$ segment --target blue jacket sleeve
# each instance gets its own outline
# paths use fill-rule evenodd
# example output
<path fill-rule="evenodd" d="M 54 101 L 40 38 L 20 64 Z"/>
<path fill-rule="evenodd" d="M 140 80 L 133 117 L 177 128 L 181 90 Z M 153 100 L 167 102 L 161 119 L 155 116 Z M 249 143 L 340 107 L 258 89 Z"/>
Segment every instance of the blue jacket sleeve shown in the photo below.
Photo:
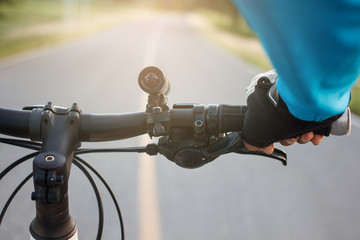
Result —
<path fill-rule="evenodd" d="M 302 120 L 313 121 L 321 121 L 336 114 L 342 113 L 349 103 L 351 87 L 355 84 L 360 72 L 360 0 L 354 0 L 233 0 L 261 41 L 279 75 L 277 85 L 280 95 L 288 106 L 290 112 L 296 117 Z"/>

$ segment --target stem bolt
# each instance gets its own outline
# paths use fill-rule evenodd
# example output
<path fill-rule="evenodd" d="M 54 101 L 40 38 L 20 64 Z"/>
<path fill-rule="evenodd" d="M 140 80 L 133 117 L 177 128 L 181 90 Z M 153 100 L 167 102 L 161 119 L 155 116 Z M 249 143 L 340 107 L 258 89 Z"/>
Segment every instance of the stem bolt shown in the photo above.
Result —
<path fill-rule="evenodd" d="M 44 157 L 44 160 L 50 162 L 55 160 L 55 157 L 52 155 L 48 155 Z"/>

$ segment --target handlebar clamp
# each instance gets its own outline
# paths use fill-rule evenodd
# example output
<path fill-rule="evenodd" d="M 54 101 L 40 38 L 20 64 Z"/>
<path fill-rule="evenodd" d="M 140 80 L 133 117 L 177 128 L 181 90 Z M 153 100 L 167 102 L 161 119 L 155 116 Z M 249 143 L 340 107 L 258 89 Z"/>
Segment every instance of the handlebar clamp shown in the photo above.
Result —
<path fill-rule="evenodd" d="M 168 110 L 163 112 L 161 107 L 153 107 L 150 112 L 147 112 L 146 115 L 147 131 L 150 136 L 150 137 L 157 136 L 163 136 L 168 134 L 170 129 L 170 113 Z"/>

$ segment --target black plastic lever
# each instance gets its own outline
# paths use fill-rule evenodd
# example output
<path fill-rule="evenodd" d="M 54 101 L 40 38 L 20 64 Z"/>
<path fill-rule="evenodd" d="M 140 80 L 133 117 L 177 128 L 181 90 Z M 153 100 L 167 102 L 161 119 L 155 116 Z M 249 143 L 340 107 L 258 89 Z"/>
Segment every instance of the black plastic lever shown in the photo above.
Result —
<path fill-rule="evenodd" d="M 287 156 L 285 152 L 279 149 L 275 148 L 272 154 L 268 154 L 264 152 L 260 151 L 250 151 L 244 147 L 234 152 L 241 154 L 244 154 L 255 155 L 272 158 L 277 160 L 281 161 L 281 162 L 285 167 L 287 164 Z"/>
<path fill-rule="evenodd" d="M 211 155 L 219 156 L 219 155 L 228 153 L 232 152 L 242 154 L 258 155 L 259 156 L 267 157 L 278 160 L 285 166 L 287 165 L 287 156 L 285 152 L 276 148 L 272 154 L 266 154 L 265 152 L 259 151 L 251 151 L 245 148 L 243 140 L 240 138 L 240 134 L 237 132 L 233 132 L 228 135 L 224 138 L 215 143 L 211 146 L 208 149 L 208 153 L 211 153 Z"/>

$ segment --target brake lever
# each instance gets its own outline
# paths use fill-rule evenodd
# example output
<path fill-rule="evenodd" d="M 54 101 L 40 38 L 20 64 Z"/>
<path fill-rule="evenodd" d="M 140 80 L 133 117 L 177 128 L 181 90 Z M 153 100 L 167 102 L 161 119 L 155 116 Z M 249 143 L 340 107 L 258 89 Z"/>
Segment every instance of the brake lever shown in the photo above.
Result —
<path fill-rule="evenodd" d="M 193 139 L 181 138 L 169 141 L 168 136 L 160 138 L 156 149 L 146 150 L 147 154 L 154 153 L 150 155 L 161 154 L 178 165 L 185 168 L 198 168 L 214 160 L 223 154 L 232 153 L 259 155 L 260 156 L 267 157 L 281 161 L 285 167 L 287 164 L 287 158 L 286 153 L 276 148 L 273 153 L 269 154 L 259 151 L 250 151 L 245 148 L 244 143 L 240 136 L 240 133 L 236 132 L 232 132 L 223 138 L 214 143 L 209 146 L 195 147 Z M 151 146 L 148 145 L 147 148 Z"/>
<path fill-rule="evenodd" d="M 275 148 L 272 154 L 268 154 L 262 151 L 251 151 L 245 148 L 244 141 L 240 138 L 240 134 L 237 132 L 232 132 L 223 139 L 220 140 L 208 148 L 208 153 L 210 153 L 210 155 L 219 155 L 232 152 L 242 154 L 256 155 L 260 156 L 267 157 L 277 160 L 279 160 L 285 167 L 287 164 L 287 156 L 285 152 L 279 149 Z"/>
<path fill-rule="evenodd" d="M 245 145 L 244 147 L 235 152 L 235 153 L 244 154 L 255 155 L 272 158 L 278 160 L 285 166 L 287 165 L 287 154 L 283 151 L 279 149 L 275 148 L 272 154 L 268 154 L 262 151 L 251 151 L 245 148 Z"/>

